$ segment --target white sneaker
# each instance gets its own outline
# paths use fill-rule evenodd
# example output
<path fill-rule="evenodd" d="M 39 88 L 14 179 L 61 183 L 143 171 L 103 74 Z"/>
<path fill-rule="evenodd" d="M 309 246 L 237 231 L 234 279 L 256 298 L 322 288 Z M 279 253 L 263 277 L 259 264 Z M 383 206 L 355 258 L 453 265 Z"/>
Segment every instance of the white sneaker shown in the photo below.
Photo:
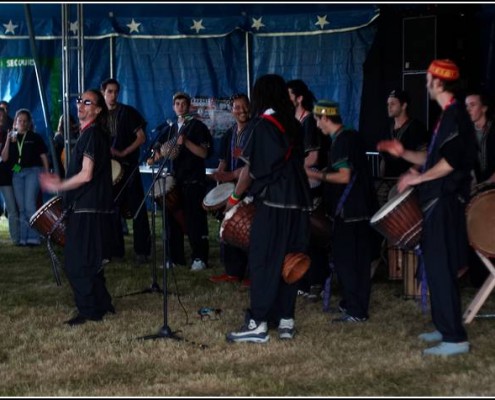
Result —
<path fill-rule="evenodd" d="M 279 323 L 278 330 L 279 338 L 284 340 L 288 340 L 293 339 L 295 333 L 294 324 L 294 319 L 281 319 Z"/>
<path fill-rule="evenodd" d="M 206 269 L 206 265 L 203 261 L 199 259 L 195 259 L 193 263 L 192 262 L 191 270 L 194 271 L 198 271 Z"/>
<path fill-rule="evenodd" d="M 267 322 L 261 322 L 258 324 L 251 318 L 248 323 L 235 332 L 231 332 L 226 335 L 227 342 L 244 342 L 265 343 L 269 341 L 268 328 Z"/>

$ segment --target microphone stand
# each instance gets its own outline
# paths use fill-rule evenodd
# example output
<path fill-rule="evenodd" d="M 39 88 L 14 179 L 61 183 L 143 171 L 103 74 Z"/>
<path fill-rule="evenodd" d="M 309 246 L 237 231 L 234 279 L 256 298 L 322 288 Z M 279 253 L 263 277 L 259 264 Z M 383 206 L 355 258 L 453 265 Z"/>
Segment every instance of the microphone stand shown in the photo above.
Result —
<path fill-rule="evenodd" d="M 155 229 L 156 209 L 156 205 L 154 201 L 155 197 L 155 183 L 161 175 L 165 161 L 157 174 L 155 174 L 155 167 L 151 165 L 152 177 L 152 182 L 150 187 L 143 198 L 143 200 L 137 210 L 133 218 L 135 219 L 139 213 L 151 191 L 152 190 L 153 201 L 151 217 L 151 239 L 153 259 L 151 271 L 152 278 L 152 282 L 150 287 L 137 292 L 133 292 L 120 297 L 126 297 L 140 294 L 153 293 L 161 293 L 162 291 L 157 280 L 157 270 L 156 263 L 157 259 L 156 254 L 156 238 Z M 152 142 L 145 155 L 147 160 L 149 153 L 153 158 L 154 151 L 153 149 L 160 135 L 158 135 Z M 134 169 L 130 176 L 123 186 L 114 200 L 116 203 L 123 190 L 141 163 L 139 163 Z M 154 130 L 157 130 L 164 126 L 161 125 Z M 168 138 L 170 137 L 170 131 L 169 129 Z"/>
<path fill-rule="evenodd" d="M 167 271 L 169 266 L 171 265 L 168 258 L 168 234 L 166 220 L 166 193 L 164 193 L 162 203 L 162 226 L 163 266 L 163 325 L 156 334 L 143 336 L 138 338 L 143 340 L 167 338 L 178 340 L 184 340 L 176 335 L 170 328 L 168 324 L 168 303 L 167 298 L 168 294 L 167 289 Z M 153 180 L 151 185 L 146 194 L 145 199 L 154 186 L 156 181 L 161 175 L 167 160 L 169 160 L 170 153 L 164 156 L 163 162 Z M 171 130 L 170 128 L 167 142 L 170 139 Z M 144 198 L 138 210 L 144 205 Z"/>

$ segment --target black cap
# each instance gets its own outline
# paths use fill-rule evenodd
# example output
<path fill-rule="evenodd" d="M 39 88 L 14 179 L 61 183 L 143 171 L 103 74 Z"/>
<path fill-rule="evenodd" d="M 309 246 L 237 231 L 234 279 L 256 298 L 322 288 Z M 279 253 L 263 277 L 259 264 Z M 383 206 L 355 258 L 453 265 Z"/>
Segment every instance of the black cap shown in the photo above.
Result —
<path fill-rule="evenodd" d="M 409 96 L 408 93 L 401 89 L 395 89 L 391 91 L 388 97 L 393 97 L 398 99 L 401 104 L 405 103 L 410 104 L 410 100 L 411 101 Z"/>

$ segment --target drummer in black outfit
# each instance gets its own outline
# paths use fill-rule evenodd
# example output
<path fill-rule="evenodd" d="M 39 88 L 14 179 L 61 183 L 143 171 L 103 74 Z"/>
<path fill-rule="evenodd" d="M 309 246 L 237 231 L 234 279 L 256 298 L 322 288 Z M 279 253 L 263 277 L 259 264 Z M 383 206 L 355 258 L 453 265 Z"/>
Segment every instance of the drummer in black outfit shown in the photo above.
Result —
<path fill-rule="evenodd" d="M 417 119 L 410 117 L 409 112 L 411 101 L 408 93 L 400 89 L 395 89 L 390 92 L 387 101 L 388 116 L 393 119 L 391 122 L 389 131 L 384 139 L 387 140 L 395 139 L 399 140 L 406 149 L 414 151 L 425 151 L 429 139 L 427 130 L 423 123 Z M 381 176 L 385 178 L 393 178 L 393 184 L 396 184 L 396 179 L 414 165 L 406 160 L 391 155 L 387 153 L 382 153 Z"/>
<path fill-rule="evenodd" d="M 369 306 L 371 286 L 371 276 L 370 272 L 372 255 L 370 219 L 377 207 L 375 194 L 367 161 L 362 139 L 357 131 L 344 127 L 341 116 L 338 103 L 322 100 L 315 105 L 313 110 L 318 126 L 324 134 L 332 136 L 332 143 L 326 172 L 307 170 L 309 178 L 321 180 L 324 184 L 324 193 L 328 216 L 333 217 L 332 253 L 333 261 L 342 290 L 342 299 L 338 307 L 342 313 L 341 317 L 333 319 L 332 322 L 354 323 L 366 321 L 369 317 Z"/>
<path fill-rule="evenodd" d="M 170 257 L 173 264 L 186 265 L 184 249 L 184 232 L 188 235 L 192 257 L 191 271 L 198 271 L 208 267 L 209 249 L 208 227 L 207 214 L 202 205 L 203 200 L 206 194 L 206 184 L 205 161 L 210 154 L 212 146 L 212 136 L 207 126 L 200 120 L 189 114 L 191 103 L 191 99 L 189 95 L 183 92 L 178 92 L 173 97 L 173 108 L 178 118 L 176 122 L 166 128 L 157 139 L 157 149 L 161 147 L 161 151 L 154 151 L 154 162 L 163 157 L 170 157 L 171 173 L 175 179 L 175 184 L 179 192 L 180 201 L 179 208 L 183 210 L 185 218 L 185 232 L 180 223 L 171 215 L 166 219 L 169 223 L 169 237 Z M 166 141 L 170 146 L 162 146 Z"/>
<path fill-rule="evenodd" d="M 124 172 L 121 181 L 125 186 L 117 201 L 121 213 L 125 210 L 133 220 L 133 243 L 136 264 L 141 264 L 147 262 L 151 249 L 151 234 L 146 206 L 141 207 L 138 214 L 134 217 L 144 198 L 144 191 L 139 169 L 140 147 L 146 140 L 145 130 L 147 123 L 136 109 L 128 105 L 118 102 L 118 98 L 121 86 L 117 80 L 110 78 L 101 83 L 101 90 L 106 102 L 109 112 L 108 122 L 111 135 L 111 154 L 121 165 Z M 118 257 L 123 257 L 125 253 L 123 234 L 120 216 L 117 212 L 114 221 L 115 239 L 114 248 L 112 254 Z"/>
<path fill-rule="evenodd" d="M 224 156 L 219 161 L 218 169 L 213 173 L 213 178 L 219 182 L 237 182 L 240 172 L 245 164 L 240 157 L 248 139 L 247 126 L 250 120 L 249 109 L 250 102 L 246 94 L 240 93 L 232 96 L 231 101 L 232 113 L 237 122 L 232 127 L 228 129 L 224 136 L 225 150 Z M 223 252 L 223 261 L 225 268 L 225 273 L 218 275 L 212 276 L 208 279 L 213 283 L 222 282 L 235 282 L 242 281 L 242 287 L 249 287 L 250 282 L 247 276 L 247 255 L 246 251 L 238 247 L 222 242 L 221 244 Z"/>
<path fill-rule="evenodd" d="M 305 158 L 305 167 L 317 170 L 323 170 L 327 165 L 327 157 L 330 146 L 330 141 L 329 137 L 323 135 L 320 129 L 316 126 L 316 122 L 312 112 L 314 103 L 316 99 L 314 95 L 303 81 L 299 79 L 287 81 L 288 92 L 295 109 L 295 116 L 301 124 L 303 129 Z M 299 289 L 298 293 L 309 300 L 316 301 L 320 299 L 324 282 L 329 273 L 328 262 L 328 249 L 322 242 L 326 238 L 317 238 L 312 232 L 310 243 L 309 252 L 311 260 L 311 264 L 309 270 L 298 283 Z M 321 210 L 324 215 L 322 199 L 323 193 L 321 182 L 318 180 L 310 180 L 311 197 L 313 201 L 313 205 L 316 210 L 311 217 L 316 219 Z"/>
<path fill-rule="evenodd" d="M 476 145 L 473 127 L 464 105 L 455 98 L 455 92 L 460 74 L 457 65 L 450 60 L 434 60 L 428 68 L 426 86 L 431 99 L 435 100 L 443 110 L 434 128 L 427 152 L 415 152 L 407 150 L 397 141 L 384 141 L 378 145 L 379 150 L 387 152 L 424 166 L 421 171 L 411 170 L 402 176 L 397 189 L 402 192 L 411 186 L 417 186 L 420 204 L 424 214 L 422 236 L 420 243 L 430 296 L 432 318 L 435 330 L 419 335 L 419 339 L 428 343 L 439 342 L 441 343 L 423 351 L 424 355 L 450 356 L 469 352 L 470 346 L 462 320 L 460 292 L 458 284 L 458 271 L 467 264 L 467 253 L 468 247 L 465 212 L 465 207 L 470 193 L 471 171 L 474 167 L 476 156 Z"/>
<path fill-rule="evenodd" d="M 274 74 L 259 77 L 254 86 L 251 100 L 252 120 L 248 127 L 250 136 L 241 157 L 245 162 L 235 189 L 226 208 L 232 208 L 248 190 L 253 195 L 256 208 L 250 234 L 248 256 L 248 266 L 251 280 L 250 295 L 250 308 L 247 313 L 244 325 L 238 330 L 227 334 L 226 339 L 230 342 L 250 342 L 263 343 L 269 341 L 268 324 L 274 320 L 278 323 L 278 334 L 280 339 L 293 339 L 295 332 L 295 308 L 297 293 L 297 285 L 285 282 L 281 275 L 285 257 L 290 253 L 306 253 L 309 242 L 309 215 L 312 205 L 309 190 L 309 183 L 304 171 L 304 154 L 301 127 L 295 118 L 284 78 Z"/>
<path fill-rule="evenodd" d="M 78 312 L 77 316 L 65 322 L 71 326 L 80 325 L 89 320 L 98 322 L 107 312 L 116 313 L 106 286 L 102 263 L 105 244 L 113 208 L 112 182 L 110 156 L 110 139 L 106 126 L 107 108 L 102 94 L 97 90 L 87 90 L 77 100 L 78 116 L 81 126 L 80 135 L 70 157 L 70 163 L 65 180 L 61 180 L 58 176 L 46 173 L 40 175 L 40 183 L 43 190 L 51 192 L 65 192 L 63 201 L 64 209 L 68 210 L 65 233 L 65 271 L 74 293 L 75 302 Z"/>
<path fill-rule="evenodd" d="M 485 190 L 495 188 L 495 124 L 493 118 L 493 106 L 491 97 L 482 90 L 470 90 L 465 97 L 465 105 L 474 127 L 478 148 L 475 170 L 476 185 L 471 195 L 474 196 Z M 469 273 L 471 281 L 474 287 L 480 287 L 483 283 L 488 275 L 488 271 L 486 267 L 471 247 L 469 253 Z"/>

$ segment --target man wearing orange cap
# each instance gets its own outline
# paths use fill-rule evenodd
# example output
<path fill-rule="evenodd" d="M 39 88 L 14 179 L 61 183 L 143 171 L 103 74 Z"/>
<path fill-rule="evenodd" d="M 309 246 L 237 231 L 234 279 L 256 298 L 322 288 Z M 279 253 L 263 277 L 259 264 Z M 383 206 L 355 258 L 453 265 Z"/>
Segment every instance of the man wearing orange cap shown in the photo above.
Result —
<path fill-rule="evenodd" d="M 424 268 L 430 292 L 432 320 L 435 327 L 434 331 L 421 334 L 418 338 L 427 343 L 441 342 L 436 345 L 423 351 L 424 355 L 450 356 L 469 352 L 470 347 L 462 320 L 461 304 L 457 276 L 458 270 L 467 264 L 468 246 L 465 213 L 465 204 L 469 196 L 471 177 L 470 173 L 474 166 L 476 157 L 476 144 L 472 124 L 463 104 L 457 101 L 454 94 L 460 74 L 457 65 L 450 60 L 434 60 L 428 68 L 426 86 L 431 99 L 436 101 L 443 111 L 434 127 L 432 136 L 427 152 L 422 152 L 407 150 L 397 141 L 387 141 L 379 143 L 378 149 L 403 158 L 415 164 L 423 165 L 420 171 L 410 170 L 399 179 L 398 188 L 400 193 L 411 186 L 417 186 L 420 203 L 424 213 L 422 235 L 420 246 L 424 261 Z"/>

